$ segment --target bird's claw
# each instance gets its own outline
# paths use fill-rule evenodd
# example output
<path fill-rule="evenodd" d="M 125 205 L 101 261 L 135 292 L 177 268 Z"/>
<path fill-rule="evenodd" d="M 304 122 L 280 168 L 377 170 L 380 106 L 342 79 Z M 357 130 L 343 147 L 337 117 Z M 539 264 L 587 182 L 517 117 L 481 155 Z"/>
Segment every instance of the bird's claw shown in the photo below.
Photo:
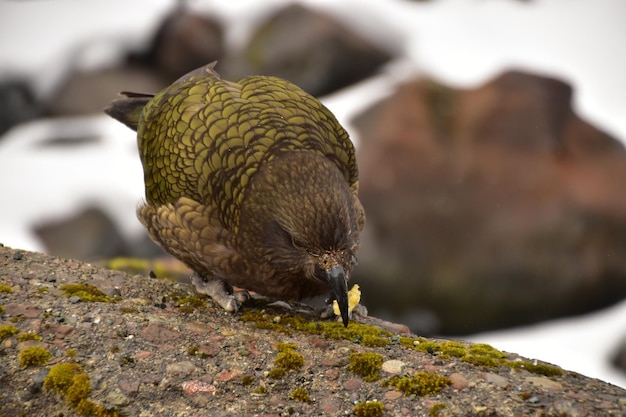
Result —
<path fill-rule="evenodd" d="M 247 300 L 246 296 L 249 298 L 249 294 L 245 290 L 236 292 L 233 295 L 233 288 L 227 283 L 220 280 L 206 280 L 200 275 L 194 272 L 191 277 L 191 281 L 198 292 L 209 296 L 226 311 L 232 313 L 236 313 L 239 309 L 239 303 Z M 243 291 L 245 295 L 242 295 Z"/>
<path fill-rule="evenodd" d="M 243 304 L 244 303 L 250 299 L 251 297 L 248 291 L 244 289 L 240 289 L 242 290 L 235 290 L 234 293 L 234 297 L 236 301 Z"/>

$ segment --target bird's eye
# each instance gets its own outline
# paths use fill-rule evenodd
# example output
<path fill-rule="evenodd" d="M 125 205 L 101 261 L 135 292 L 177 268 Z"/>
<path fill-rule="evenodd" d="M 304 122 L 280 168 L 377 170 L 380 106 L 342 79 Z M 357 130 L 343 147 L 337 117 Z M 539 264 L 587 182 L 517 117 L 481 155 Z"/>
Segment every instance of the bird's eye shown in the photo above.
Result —
<path fill-rule="evenodd" d="M 298 240 L 296 238 L 292 237 L 291 238 L 291 243 L 294 248 L 302 250 L 306 250 L 305 246 Z"/>

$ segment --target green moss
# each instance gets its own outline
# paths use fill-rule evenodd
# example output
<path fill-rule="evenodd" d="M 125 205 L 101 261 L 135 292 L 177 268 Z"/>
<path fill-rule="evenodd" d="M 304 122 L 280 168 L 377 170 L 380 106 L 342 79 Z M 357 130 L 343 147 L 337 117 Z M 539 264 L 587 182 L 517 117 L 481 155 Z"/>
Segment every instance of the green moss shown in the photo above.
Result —
<path fill-rule="evenodd" d="M 67 284 L 60 287 L 60 289 L 66 293 L 67 297 L 78 296 L 82 301 L 89 302 L 114 302 L 118 301 L 110 297 L 103 292 L 97 287 L 89 284 L 77 283 L 75 284 Z"/>
<path fill-rule="evenodd" d="M 563 370 L 556 366 L 544 363 L 535 363 L 528 361 L 507 361 L 506 365 L 514 369 L 524 369 L 532 373 L 541 375 L 546 376 L 559 376 L 563 375 Z"/>
<path fill-rule="evenodd" d="M 306 389 L 302 387 L 298 387 L 293 390 L 290 394 L 291 398 L 297 401 L 303 402 L 310 403 L 311 401 L 310 395 Z"/>
<path fill-rule="evenodd" d="M 417 372 L 412 376 L 395 376 L 383 382 L 383 386 L 391 386 L 407 395 L 416 395 L 421 396 L 434 394 L 438 392 L 443 388 L 451 384 L 451 380 L 447 377 L 433 372 Z"/>
<path fill-rule="evenodd" d="M 0 315 L 3 315 L 5 313 L 5 309 L 4 306 L 0 305 Z"/>
<path fill-rule="evenodd" d="M 120 415 L 117 411 L 113 410 L 108 410 L 103 406 L 95 403 L 87 399 L 83 399 L 77 404 L 75 408 L 78 413 L 85 416 L 102 417 L 120 417 Z"/>
<path fill-rule="evenodd" d="M 18 333 L 19 333 L 19 330 L 15 327 L 11 325 L 2 325 L 4 326 L 0 326 L 0 341 Z"/>
<path fill-rule="evenodd" d="M 52 356 L 50 352 L 46 349 L 40 346 L 34 346 L 23 349 L 19 352 L 18 357 L 18 361 L 20 366 L 25 367 L 37 366 L 45 364 Z"/>
<path fill-rule="evenodd" d="M 62 363 L 52 367 L 44 380 L 43 385 L 46 389 L 57 392 L 63 396 L 68 404 L 78 413 L 85 416 L 96 417 L 119 417 L 119 413 L 114 410 L 107 410 L 104 406 L 94 403 L 87 398 L 91 392 L 90 378 L 83 370 L 79 364 L 73 363 Z"/>
<path fill-rule="evenodd" d="M 29 332 L 25 332 L 27 333 L 22 333 L 17 336 L 19 342 L 22 342 L 30 340 L 41 341 L 42 339 L 43 338 L 35 333 Z"/>
<path fill-rule="evenodd" d="M 280 343 L 276 345 L 276 347 L 279 352 L 282 352 L 290 350 L 295 350 L 297 349 L 297 345 L 293 343 Z"/>
<path fill-rule="evenodd" d="M 301 316 L 293 316 L 281 314 L 270 314 L 262 311 L 254 310 L 249 310 L 243 313 L 242 318 L 244 322 L 252 323 L 255 328 L 265 329 L 283 333 L 290 334 L 294 331 L 310 334 L 320 335 L 328 339 L 342 339 L 361 344 L 366 346 L 379 347 L 388 345 L 393 334 L 377 327 L 351 322 L 347 329 L 342 323 L 336 322 L 311 321 Z"/>
<path fill-rule="evenodd" d="M 383 357 L 377 353 L 369 352 L 364 352 L 362 353 L 352 353 L 349 358 L 349 367 L 350 371 L 362 377 L 366 381 L 370 382 L 378 380 L 380 377 L 380 372 L 383 361 Z"/>
<path fill-rule="evenodd" d="M 66 394 L 68 389 L 72 385 L 74 376 L 82 372 L 82 368 L 79 364 L 73 363 L 63 363 L 55 365 L 51 368 L 47 376 L 44 380 L 43 386 L 49 390 L 58 392 L 62 394 Z"/>
<path fill-rule="evenodd" d="M 443 409 L 447 408 L 447 405 L 444 403 L 438 403 L 434 405 L 429 409 L 429 417 L 438 417 Z"/>
<path fill-rule="evenodd" d="M 65 356 L 69 358 L 74 357 L 77 355 L 77 351 L 74 349 L 69 349 L 65 351 Z"/>
<path fill-rule="evenodd" d="M 258 394 L 265 394 L 267 391 L 266 387 L 264 385 L 260 385 L 252 391 L 253 393 Z"/>
<path fill-rule="evenodd" d="M 0 284 L 0 293 L 13 293 L 14 291 L 12 287 L 8 285 L 4 284 Z"/>
<path fill-rule="evenodd" d="M 387 346 L 390 342 L 388 338 L 386 337 L 382 337 L 369 334 L 364 334 L 360 341 L 360 342 L 363 346 L 372 347 L 383 347 Z"/>
<path fill-rule="evenodd" d="M 136 308 L 132 307 L 122 307 L 118 310 L 123 314 L 132 314 L 139 313 L 139 312 Z"/>
<path fill-rule="evenodd" d="M 382 403 L 378 401 L 368 401 L 364 403 L 359 403 L 355 405 L 354 410 L 354 415 L 357 417 L 381 417 L 384 412 L 384 407 Z"/>
<path fill-rule="evenodd" d="M 73 406 L 77 406 L 80 402 L 88 397 L 91 392 L 90 379 L 87 374 L 82 373 L 75 375 L 72 379 L 72 383 L 67 390 L 66 395 L 66 400 L 69 404 Z"/>
<path fill-rule="evenodd" d="M 49 288 L 45 287 L 38 287 L 37 290 L 37 292 L 41 294 L 45 294 L 49 293 Z"/>
<path fill-rule="evenodd" d="M 280 379 L 284 377 L 286 373 L 285 369 L 281 367 L 273 367 L 268 373 L 268 377 L 274 379 Z"/>
<path fill-rule="evenodd" d="M 102 263 L 102 265 L 110 269 L 127 272 L 130 274 L 139 274 L 143 275 L 150 274 L 160 278 L 158 279 L 176 281 L 176 277 L 180 276 L 181 278 L 189 275 L 189 271 L 181 262 L 159 261 L 151 261 L 143 259 L 118 257 Z"/>
<path fill-rule="evenodd" d="M 299 369 L 304 365 L 305 361 L 303 356 L 293 350 L 284 350 L 278 354 L 273 363 L 278 367 L 283 368 L 286 370 L 295 370 Z"/>
<path fill-rule="evenodd" d="M 489 345 L 485 344 L 476 344 L 468 346 L 460 342 L 454 341 L 447 341 L 437 342 L 422 338 L 417 338 L 401 337 L 400 340 L 401 345 L 417 350 L 437 355 L 441 359 L 447 360 L 454 357 L 477 366 L 488 367 L 495 367 L 505 364 L 505 354 Z"/>
<path fill-rule="evenodd" d="M 251 385 L 254 381 L 254 376 L 250 375 L 243 375 L 242 378 L 242 385 L 247 386 Z"/>
<path fill-rule="evenodd" d="M 180 307 L 181 306 L 185 305 L 197 308 L 202 308 L 206 307 L 206 305 L 205 301 L 198 297 L 186 297 L 178 301 Z"/>

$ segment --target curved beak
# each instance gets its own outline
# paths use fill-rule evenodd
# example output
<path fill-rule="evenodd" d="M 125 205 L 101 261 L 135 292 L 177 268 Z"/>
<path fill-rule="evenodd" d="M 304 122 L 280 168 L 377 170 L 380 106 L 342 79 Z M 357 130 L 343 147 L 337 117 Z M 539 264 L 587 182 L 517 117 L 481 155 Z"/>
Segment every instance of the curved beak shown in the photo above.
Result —
<path fill-rule="evenodd" d="M 338 265 L 335 265 L 326 271 L 328 283 L 334 297 L 338 304 L 344 326 L 347 327 L 349 318 L 348 305 L 347 285 L 344 268 Z"/>

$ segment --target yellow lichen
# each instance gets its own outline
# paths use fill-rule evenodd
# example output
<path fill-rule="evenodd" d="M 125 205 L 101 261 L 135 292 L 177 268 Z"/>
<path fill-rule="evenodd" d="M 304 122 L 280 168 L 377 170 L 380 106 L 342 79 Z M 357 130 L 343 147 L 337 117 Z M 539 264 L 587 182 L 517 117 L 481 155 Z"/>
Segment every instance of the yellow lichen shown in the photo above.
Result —
<path fill-rule="evenodd" d="M 20 366 L 26 367 L 37 366 L 45 364 L 52 356 L 50 352 L 46 349 L 40 346 L 31 346 L 33 347 L 28 347 L 20 351 L 18 355 L 18 361 Z"/>
<path fill-rule="evenodd" d="M 412 376 L 394 376 L 383 382 L 383 386 L 390 386 L 394 387 L 399 391 L 407 395 L 416 395 L 421 396 L 434 394 L 438 392 L 443 388 L 451 384 L 451 380 L 447 377 L 433 372 L 417 372 Z"/>
<path fill-rule="evenodd" d="M 377 353 L 369 352 L 364 352 L 362 353 L 352 353 L 349 358 L 349 367 L 350 371 L 362 377 L 366 381 L 370 382 L 378 380 L 380 377 L 380 372 L 383 361 L 383 357 Z"/>
<path fill-rule="evenodd" d="M 381 417 L 384 412 L 384 407 L 382 403 L 378 401 L 368 401 L 364 403 L 359 403 L 355 405 L 354 410 L 354 415 L 357 417 Z"/>

